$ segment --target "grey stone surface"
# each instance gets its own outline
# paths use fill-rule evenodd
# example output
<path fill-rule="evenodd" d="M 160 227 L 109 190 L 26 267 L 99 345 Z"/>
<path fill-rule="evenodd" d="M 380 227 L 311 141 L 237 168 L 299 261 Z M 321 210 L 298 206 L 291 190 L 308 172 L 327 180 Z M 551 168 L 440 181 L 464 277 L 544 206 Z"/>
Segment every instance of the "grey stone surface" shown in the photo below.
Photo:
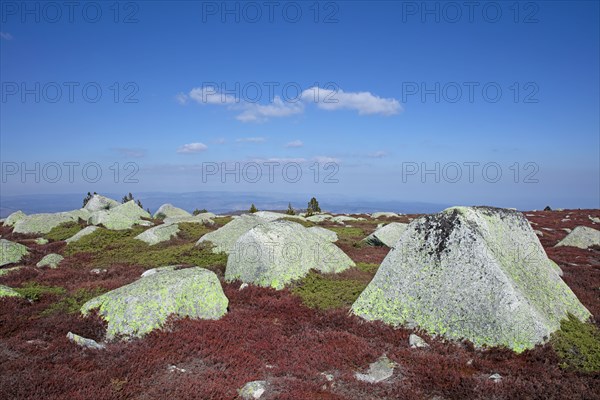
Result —
<path fill-rule="evenodd" d="M 108 210 L 116 207 L 120 205 L 120 203 L 112 199 L 97 194 L 92 196 L 92 198 L 85 204 L 84 208 L 90 212 L 93 212 L 103 210 Z"/>
<path fill-rule="evenodd" d="M 376 362 L 370 364 L 369 368 L 367 373 L 355 373 L 355 376 L 358 380 L 370 383 L 378 383 L 387 379 L 393 376 L 395 365 L 395 363 L 390 360 L 385 356 L 381 356 Z"/>
<path fill-rule="evenodd" d="M 179 231 L 179 228 L 177 224 L 162 224 L 149 229 L 136 236 L 135 239 L 140 240 L 150 245 L 154 245 L 171 239 L 172 237 L 176 236 Z"/>
<path fill-rule="evenodd" d="M 86 209 L 80 209 L 67 212 L 34 214 L 23 217 L 14 224 L 13 232 L 28 234 L 40 233 L 44 234 L 49 232 L 54 228 L 64 223 L 71 222 L 75 222 L 79 219 L 87 220 L 89 213 Z"/>
<path fill-rule="evenodd" d="M 410 334 L 409 339 L 409 344 L 411 348 L 425 348 L 430 347 L 428 343 L 423 339 L 417 335 L 415 334 Z"/>
<path fill-rule="evenodd" d="M 290 282 L 304 277 L 311 268 L 324 273 L 335 273 L 356 265 L 347 255 L 331 242 L 318 235 L 313 233 L 298 223 L 282 220 L 279 220 L 258 225 L 242 235 L 235 244 L 234 249 L 230 252 L 225 273 L 225 279 L 229 281 L 239 280 L 247 283 L 280 289 Z"/>
<path fill-rule="evenodd" d="M 371 218 L 375 219 L 384 218 L 396 217 L 400 216 L 396 213 L 392 212 L 376 212 L 371 214 Z"/>
<path fill-rule="evenodd" d="M 23 257 L 29 253 L 28 248 L 21 244 L 4 239 L 0 239 L 0 266 L 19 262 Z"/>
<path fill-rule="evenodd" d="M 554 247 L 565 246 L 570 246 L 585 249 L 589 248 L 595 245 L 600 246 L 600 231 L 595 229 L 583 226 L 578 226 Z"/>
<path fill-rule="evenodd" d="M 16 291 L 8 286 L 0 285 L 0 298 L 3 297 L 23 297 Z"/>
<path fill-rule="evenodd" d="M 68 340 L 80 346 L 85 348 L 97 350 L 101 350 L 105 349 L 105 345 L 99 343 L 92 339 L 85 338 L 71 332 L 68 332 L 67 335 Z"/>
<path fill-rule="evenodd" d="M 83 237 L 93 233 L 94 232 L 98 229 L 100 229 L 96 226 L 87 226 L 68 239 L 66 239 L 66 243 L 70 243 L 75 242 L 79 240 Z"/>
<path fill-rule="evenodd" d="M 212 251 L 215 253 L 223 252 L 228 253 L 232 250 L 236 242 L 242 235 L 261 223 L 269 222 L 268 221 L 260 217 L 252 215 L 242 215 L 238 218 L 234 219 L 222 227 L 214 231 L 208 233 L 203 236 L 197 241 L 196 245 L 199 245 L 203 243 L 209 243 L 213 245 Z"/>
<path fill-rule="evenodd" d="M 175 207 L 171 204 L 164 204 L 159 207 L 159 209 L 154 213 L 153 217 L 162 219 L 172 217 L 191 217 L 192 214 L 180 208 Z"/>
<path fill-rule="evenodd" d="M 306 228 L 309 229 L 307 230 L 322 237 L 327 240 L 331 242 L 336 242 L 338 239 L 337 233 L 328 229 L 322 227 L 317 226 Z"/>
<path fill-rule="evenodd" d="M 378 229 L 363 240 L 367 243 L 372 246 L 386 246 L 392 248 L 397 243 L 401 236 L 406 230 L 408 224 L 395 222 L 392 222 Z"/>
<path fill-rule="evenodd" d="M 62 255 L 54 253 L 50 253 L 52 254 L 48 254 L 41 259 L 36 265 L 38 267 L 44 267 L 57 268 L 60 263 L 64 258 Z"/>
<path fill-rule="evenodd" d="M 478 346 L 505 346 L 519 352 L 543 342 L 560 327 L 560 322 L 569 312 L 581 320 L 587 320 L 590 314 L 560 277 L 525 218 L 519 212 L 486 207 L 453 207 L 440 213 L 419 218 L 411 223 L 395 247 L 385 258 L 374 278 L 352 306 L 352 312 L 368 320 L 380 320 L 395 326 L 418 327 L 433 335 L 442 335 L 451 339 L 468 339 Z"/>
<path fill-rule="evenodd" d="M 5 219 L 3 224 L 6 226 L 14 226 L 17 222 L 27 216 L 26 215 L 26 214 L 19 210 L 11 214 Z"/>
<path fill-rule="evenodd" d="M 265 392 L 267 388 L 267 381 L 253 381 L 247 383 L 240 389 L 238 389 L 238 393 L 242 399 L 247 400 L 260 399 Z"/>
<path fill-rule="evenodd" d="M 102 225 L 111 230 L 122 230 L 131 228 L 138 223 L 142 222 L 142 218 L 150 218 L 151 215 L 137 205 L 134 200 L 128 202 L 107 210 L 94 211 L 89 218 L 88 223 L 95 225 Z"/>
<path fill-rule="evenodd" d="M 86 315 L 91 311 L 97 309 L 99 314 L 108 323 L 106 338 L 110 340 L 119 337 L 126 338 L 141 337 L 153 330 L 162 327 L 167 318 L 172 315 L 183 318 L 188 317 L 194 319 L 219 319 L 227 312 L 228 300 L 225 296 L 217 276 L 212 272 L 202 268 L 195 267 L 185 269 L 166 271 L 147 276 L 127 285 L 108 292 L 85 303 L 81 309 L 82 314 Z"/>

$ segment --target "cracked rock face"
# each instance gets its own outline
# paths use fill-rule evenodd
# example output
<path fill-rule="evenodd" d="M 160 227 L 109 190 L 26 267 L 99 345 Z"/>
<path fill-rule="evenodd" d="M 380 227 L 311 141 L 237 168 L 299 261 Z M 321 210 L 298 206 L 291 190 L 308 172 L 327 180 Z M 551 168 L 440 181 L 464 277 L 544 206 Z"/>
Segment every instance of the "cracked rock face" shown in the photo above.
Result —
<path fill-rule="evenodd" d="M 107 340 L 118 338 L 141 337 L 155 329 L 160 328 L 169 316 L 173 315 L 183 318 L 188 317 L 194 319 L 218 319 L 227 313 L 228 301 L 217 277 L 213 272 L 198 267 L 178 270 L 167 270 L 144 277 L 134 282 L 111 291 L 92 299 L 84 304 L 81 309 L 81 313 L 86 315 L 91 311 L 97 309 L 101 318 L 108 322 L 106 336 Z"/>
<path fill-rule="evenodd" d="M 304 277 L 312 268 L 325 273 L 335 273 L 340 272 L 355 265 L 353 261 L 341 250 L 327 239 L 322 236 L 316 234 L 297 223 L 283 220 L 279 220 L 258 225 L 240 237 L 229 256 L 225 273 L 226 280 L 230 281 L 239 280 L 243 282 L 280 289 L 290 282 Z"/>
<path fill-rule="evenodd" d="M 551 333 L 559 329 L 561 320 L 569 313 L 584 321 L 591 315 L 560 277 L 556 265 L 548 259 L 537 237 L 522 214 L 515 211 L 486 207 L 454 207 L 437 214 L 422 217 L 412 222 L 383 262 L 374 278 L 352 306 L 352 312 L 368 320 L 381 320 L 389 324 L 420 328 L 433 335 L 441 335 L 451 339 L 468 339 L 478 346 L 505 346 L 519 352 L 546 341 Z"/>

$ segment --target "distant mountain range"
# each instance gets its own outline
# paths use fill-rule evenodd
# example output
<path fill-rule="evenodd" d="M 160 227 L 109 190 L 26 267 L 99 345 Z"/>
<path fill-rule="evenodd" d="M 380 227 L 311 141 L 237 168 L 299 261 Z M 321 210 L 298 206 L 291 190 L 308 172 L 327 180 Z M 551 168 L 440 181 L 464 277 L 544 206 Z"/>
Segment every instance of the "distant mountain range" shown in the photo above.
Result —
<path fill-rule="evenodd" d="M 200 192 L 178 193 L 151 192 L 135 194 L 135 198 L 142 201 L 144 208 L 149 208 L 153 213 L 161 204 L 169 203 L 192 212 L 195 208 L 204 209 L 216 213 L 228 213 L 236 211 L 248 210 L 253 202 L 259 210 L 286 210 L 290 201 L 295 209 L 306 208 L 310 196 L 298 194 L 230 192 Z M 336 213 L 370 213 L 380 211 L 390 211 L 404 213 L 433 213 L 438 212 L 450 206 L 446 204 L 438 204 L 421 202 L 385 201 L 350 199 L 346 196 L 326 195 L 321 196 L 316 195 L 321 207 L 325 211 Z M 37 194 L 29 195 L 0 196 L 0 219 L 15 211 L 20 210 L 28 214 L 35 213 L 66 211 L 81 208 L 84 194 Z M 124 194 L 100 193 L 106 196 L 120 201 Z"/>

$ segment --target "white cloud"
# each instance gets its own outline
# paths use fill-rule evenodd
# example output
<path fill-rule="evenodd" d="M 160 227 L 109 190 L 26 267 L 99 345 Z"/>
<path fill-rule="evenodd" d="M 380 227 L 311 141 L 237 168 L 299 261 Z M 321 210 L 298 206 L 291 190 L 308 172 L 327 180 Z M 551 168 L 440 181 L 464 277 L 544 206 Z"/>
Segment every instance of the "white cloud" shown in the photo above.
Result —
<path fill-rule="evenodd" d="M 313 159 L 317 162 L 320 163 L 339 163 L 341 160 L 337 158 L 326 156 L 317 156 Z"/>
<path fill-rule="evenodd" d="M 388 155 L 387 152 L 383 151 L 377 151 L 375 152 L 369 153 L 367 156 L 371 158 L 382 158 L 387 156 Z"/>
<path fill-rule="evenodd" d="M 0 32 L 0 38 L 6 40 L 12 40 L 13 38 L 13 37 L 10 33 L 6 32 Z"/>
<path fill-rule="evenodd" d="M 330 111 L 344 109 L 357 110 L 359 115 L 364 115 L 379 114 L 387 116 L 397 114 L 402 111 L 402 107 L 399 101 L 393 98 L 384 98 L 376 96 L 368 92 L 345 92 L 339 88 L 337 91 L 317 87 L 313 87 L 303 91 L 301 97 L 303 101 L 316 103 L 319 108 Z"/>
<path fill-rule="evenodd" d="M 207 150 L 208 147 L 205 144 L 201 143 L 190 143 L 184 145 L 179 148 L 178 147 L 177 153 L 184 154 L 189 154 L 198 153 Z"/>
<path fill-rule="evenodd" d="M 228 105 L 236 103 L 240 103 L 240 100 L 233 96 L 224 93 L 220 93 L 216 88 L 209 86 L 205 87 L 199 88 L 194 88 L 190 91 L 188 97 L 200 104 L 205 104 Z"/>
<path fill-rule="evenodd" d="M 256 103 L 244 103 L 243 107 L 245 110 L 240 114 L 236 116 L 236 119 L 243 122 L 264 122 L 273 117 L 286 117 L 298 114 L 303 113 L 305 107 L 300 103 L 288 103 L 283 101 L 278 97 L 276 96 L 273 102 L 267 105 L 263 105 Z"/>
<path fill-rule="evenodd" d="M 184 105 L 188 103 L 189 97 L 185 94 L 181 92 L 175 96 L 175 99 L 179 104 Z"/>
<path fill-rule="evenodd" d="M 290 148 L 294 148 L 303 147 L 303 142 L 299 140 L 295 140 L 286 144 L 285 147 Z"/>
<path fill-rule="evenodd" d="M 249 137 L 247 138 L 240 138 L 236 139 L 236 142 L 243 143 L 261 143 L 266 141 L 267 140 L 263 137 Z"/>

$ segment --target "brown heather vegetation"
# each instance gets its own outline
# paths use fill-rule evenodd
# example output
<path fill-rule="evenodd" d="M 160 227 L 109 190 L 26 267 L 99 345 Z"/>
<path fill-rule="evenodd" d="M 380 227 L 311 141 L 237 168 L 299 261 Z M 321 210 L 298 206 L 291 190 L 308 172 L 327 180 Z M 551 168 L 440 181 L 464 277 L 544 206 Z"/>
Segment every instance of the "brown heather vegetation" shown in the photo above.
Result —
<path fill-rule="evenodd" d="M 110 343 L 104 351 L 85 350 L 69 342 L 65 336 L 68 331 L 97 340 L 102 340 L 104 325 L 97 317 L 83 318 L 72 310 L 87 294 L 114 289 L 137 279 L 148 266 L 133 262 L 109 261 L 106 255 L 87 251 L 69 253 L 65 242 L 57 241 L 37 246 L 30 236 L 12 234 L 9 228 L 0 226 L 1 237 L 23 243 L 33 249 L 18 271 L 0 276 L 0 284 L 36 290 L 37 300 L 6 298 L 0 300 L 0 399 L 237 399 L 237 389 L 252 380 L 267 380 L 270 388 L 261 399 L 600 399 L 600 372 L 586 373 L 563 367 L 552 345 L 547 344 L 518 355 L 504 349 L 475 350 L 470 344 L 447 342 L 418 333 L 432 345 L 427 349 L 410 349 L 407 339 L 412 330 L 392 328 L 381 323 L 368 323 L 347 313 L 354 288 L 366 285 L 389 249 L 363 246 L 358 242 L 376 228 L 376 221 L 350 223 L 354 229 L 338 229 L 339 246 L 358 263 L 357 267 L 336 276 L 313 274 L 290 289 L 278 291 L 250 286 L 239 292 L 239 283 L 222 283 L 229 302 L 229 313 L 218 321 L 172 320 L 161 330 L 153 332 L 141 340 Z M 588 309 L 600 320 L 600 249 L 552 248 L 567 233 L 561 229 L 584 225 L 595 227 L 586 216 L 600 217 L 600 210 L 528 213 L 535 229 L 544 231 L 541 241 L 549 255 L 564 271 L 564 279 Z M 354 378 L 354 371 L 363 371 L 383 353 L 399 365 L 393 377 L 379 384 L 362 383 Z M 171 257 L 176 246 L 191 260 L 205 255 L 204 250 L 185 248 L 197 239 L 189 226 L 179 238 L 173 239 L 152 257 Z M 33 265 L 51 251 L 68 255 L 58 269 L 39 269 Z M 344 295 L 327 292 L 328 307 L 313 294 L 331 287 Z M 222 259 L 216 258 L 208 263 L 217 271 L 223 270 Z M 498 384 L 487 378 L 495 372 L 504 378 Z M 335 380 L 329 383 L 321 373 L 333 374 Z M 110 248 L 116 256 L 130 253 L 129 248 L 122 253 Z M 92 268 L 104 268 L 107 272 L 91 273 Z M 168 370 L 172 364 L 186 371 Z M 404 218 L 381 220 L 406 222 Z M 570 221 L 563 222 L 567 214 L 571 214 Z M 340 227 L 323 222 L 324 227 Z M 202 230 L 201 234 L 218 226 Z"/>

